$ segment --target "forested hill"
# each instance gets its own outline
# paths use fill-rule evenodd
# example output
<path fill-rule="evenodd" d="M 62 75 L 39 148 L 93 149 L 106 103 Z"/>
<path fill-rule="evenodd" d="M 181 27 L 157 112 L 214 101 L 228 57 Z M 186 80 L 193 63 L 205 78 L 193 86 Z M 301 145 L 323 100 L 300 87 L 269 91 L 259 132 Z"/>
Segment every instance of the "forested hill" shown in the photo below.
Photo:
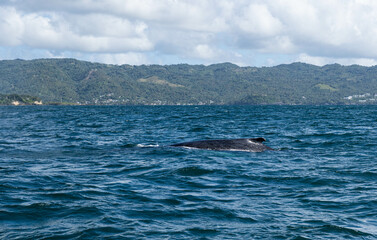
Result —
<path fill-rule="evenodd" d="M 6 60 L 0 61 L 0 94 L 23 94 L 35 96 L 46 102 L 60 102 L 86 104 L 181 104 L 373 104 L 377 103 L 377 67 L 343 66 L 336 64 L 321 67 L 300 63 L 270 67 L 242 67 L 229 63 L 216 64 L 207 66 L 182 64 L 174 65 L 144 65 L 140 66 L 122 65 L 110 65 L 80 61 L 73 59 L 41 59 L 37 60 Z"/>

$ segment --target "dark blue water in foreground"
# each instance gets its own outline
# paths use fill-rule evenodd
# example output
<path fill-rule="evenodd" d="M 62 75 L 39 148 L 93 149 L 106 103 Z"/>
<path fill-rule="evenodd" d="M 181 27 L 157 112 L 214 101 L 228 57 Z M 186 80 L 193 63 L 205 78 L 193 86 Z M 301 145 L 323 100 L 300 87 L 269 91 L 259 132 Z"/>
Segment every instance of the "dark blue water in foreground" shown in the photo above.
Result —
<path fill-rule="evenodd" d="M 377 106 L 261 106 L 233 107 L 229 106 L 99 107 L 64 107 L 35 106 L 31 107 L 0 107 L 0 239 L 377 239 Z M 243 137 L 263 137 L 267 139 L 266 145 L 280 150 L 260 153 L 214 151 L 174 148 L 167 145 L 184 141 L 216 138 L 239 138 Z"/>

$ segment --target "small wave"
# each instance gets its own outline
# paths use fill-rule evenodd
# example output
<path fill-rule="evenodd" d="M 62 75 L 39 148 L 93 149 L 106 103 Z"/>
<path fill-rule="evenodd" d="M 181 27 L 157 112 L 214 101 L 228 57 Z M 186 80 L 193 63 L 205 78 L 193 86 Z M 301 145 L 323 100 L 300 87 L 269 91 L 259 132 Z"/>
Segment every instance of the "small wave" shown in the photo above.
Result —
<path fill-rule="evenodd" d="M 16 143 L 14 142 L 4 140 L 0 140 L 0 145 L 11 145 Z"/>
<path fill-rule="evenodd" d="M 103 215 L 103 213 L 98 207 L 94 206 L 79 206 L 81 207 L 77 207 L 74 209 L 70 209 L 67 213 L 66 212 L 67 216 L 71 216 L 82 217 L 87 219 L 92 218 L 96 218 Z"/>
<path fill-rule="evenodd" d="M 220 219 L 226 219 L 229 221 L 241 222 L 246 223 L 254 223 L 258 221 L 250 216 L 246 216 L 242 214 L 241 215 L 237 213 L 237 212 L 230 209 L 214 207 L 195 207 L 197 208 L 187 209 L 180 212 L 186 216 L 193 216 L 191 217 L 198 215 L 202 216 L 203 215 L 209 216 Z"/>
<path fill-rule="evenodd" d="M 192 166 L 190 167 L 184 167 L 177 170 L 176 169 L 177 174 L 181 175 L 182 176 L 200 176 L 214 172 L 212 170 L 204 169 L 196 166 Z"/>
<path fill-rule="evenodd" d="M 220 218 L 225 218 L 230 219 L 237 218 L 238 216 L 230 210 L 216 207 L 196 207 L 196 208 L 185 210 L 184 209 L 183 213 L 192 215 L 190 214 L 197 215 L 195 214 L 201 215 L 205 215 Z"/>
<path fill-rule="evenodd" d="M 204 132 L 206 129 L 203 127 L 195 127 L 191 129 L 190 132 L 196 133 L 199 132 Z"/>
<path fill-rule="evenodd" d="M 77 126 L 81 128 L 95 128 L 93 129 L 97 128 L 100 128 L 104 126 L 103 124 L 99 124 L 95 123 L 89 124 L 89 123 L 87 124 L 78 124 Z"/>
<path fill-rule="evenodd" d="M 177 199 L 173 198 L 166 198 L 168 199 L 163 199 L 160 201 L 171 206 L 174 206 L 182 204 L 182 202 Z"/>
<path fill-rule="evenodd" d="M 209 235 L 214 235 L 220 233 L 220 231 L 215 229 L 211 229 L 199 227 L 196 227 L 192 228 L 186 229 L 193 234 L 202 236 L 204 235 L 208 236 Z"/>
<path fill-rule="evenodd" d="M 52 202 L 37 202 L 29 204 L 25 203 L 18 205 L 4 205 L 4 210 L 0 212 L 0 218 L 5 219 L 9 222 L 20 222 L 39 221 L 43 221 L 46 216 L 55 217 L 62 211 L 65 210 L 65 206 L 58 203 Z"/>
<path fill-rule="evenodd" d="M 128 143 L 124 144 L 123 144 L 118 147 L 122 148 L 132 148 L 136 147 L 136 144 Z"/>
<path fill-rule="evenodd" d="M 136 147 L 145 148 L 151 148 L 160 147 L 160 145 L 156 144 L 137 144 Z"/>
<path fill-rule="evenodd" d="M 75 192 L 70 192 L 66 191 L 68 192 L 62 192 L 48 193 L 44 194 L 45 197 L 50 199 L 59 200 L 64 200 L 64 201 L 68 200 L 72 201 L 73 200 L 84 200 L 88 198 L 86 198 L 80 194 Z"/>
<path fill-rule="evenodd" d="M 319 228 L 320 231 L 332 233 L 339 234 L 346 234 L 348 237 L 349 235 L 356 236 L 370 236 L 371 234 L 355 229 L 352 228 L 339 226 L 330 224 L 327 224 L 320 227 Z"/>

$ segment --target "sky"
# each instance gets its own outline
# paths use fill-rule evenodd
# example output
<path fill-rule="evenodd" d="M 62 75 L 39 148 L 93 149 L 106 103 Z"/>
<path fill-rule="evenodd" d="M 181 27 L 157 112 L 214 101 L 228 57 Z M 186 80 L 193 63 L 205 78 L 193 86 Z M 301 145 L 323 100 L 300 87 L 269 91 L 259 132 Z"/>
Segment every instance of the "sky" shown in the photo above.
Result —
<path fill-rule="evenodd" d="M 111 64 L 129 64 L 133 65 L 152 64 L 178 64 L 182 63 L 207 65 L 216 63 L 231 62 L 240 66 L 272 66 L 297 62 L 303 62 L 320 66 L 335 63 L 346 65 L 356 64 L 366 66 L 377 65 L 377 0 L 371 0 L 148 0 L 0 0 L 0 59 L 75 58 L 81 60 Z"/>

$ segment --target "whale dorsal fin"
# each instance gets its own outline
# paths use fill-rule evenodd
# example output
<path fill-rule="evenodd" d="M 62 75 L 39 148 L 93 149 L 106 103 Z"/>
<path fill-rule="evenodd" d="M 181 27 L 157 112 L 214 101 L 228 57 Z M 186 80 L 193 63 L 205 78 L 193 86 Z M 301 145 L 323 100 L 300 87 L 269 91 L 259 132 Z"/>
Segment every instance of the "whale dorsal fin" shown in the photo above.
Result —
<path fill-rule="evenodd" d="M 254 138 L 248 139 L 255 142 L 260 142 L 261 143 L 265 141 L 266 141 L 266 139 L 261 137 L 257 138 Z"/>

